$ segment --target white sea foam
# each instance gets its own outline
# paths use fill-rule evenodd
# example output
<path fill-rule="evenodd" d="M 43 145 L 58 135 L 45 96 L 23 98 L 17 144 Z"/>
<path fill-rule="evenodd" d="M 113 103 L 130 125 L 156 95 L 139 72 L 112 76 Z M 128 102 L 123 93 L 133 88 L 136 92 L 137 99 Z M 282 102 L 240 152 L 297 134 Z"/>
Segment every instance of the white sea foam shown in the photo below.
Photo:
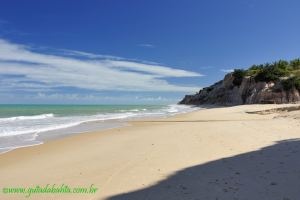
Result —
<path fill-rule="evenodd" d="M 5 118 L 0 118 L 0 122 L 8 122 L 13 121 L 28 120 L 43 119 L 50 118 L 54 117 L 54 114 L 51 113 L 49 114 L 34 115 L 32 116 L 20 116 Z"/>
<path fill-rule="evenodd" d="M 20 144 L 16 145 L 9 144 L 10 142 L 4 145 L 0 141 L 0 149 L 7 149 L 11 148 L 13 149 L 18 148 L 15 146 L 26 146 L 30 137 L 30 144 L 35 144 L 37 137 L 39 133 L 52 131 L 56 130 L 65 129 L 79 125 L 85 123 L 93 122 L 97 121 L 104 122 L 108 120 L 123 120 L 135 118 L 154 117 L 161 117 L 165 116 L 172 115 L 179 113 L 190 112 L 199 108 L 181 105 L 168 105 L 170 106 L 165 106 L 158 109 L 149 109 L 143 108 L 137 109 L 119 110 L 119 112 L 95 114 L 94 115 L 66 116 L 55 115 L 52 113 L 48 113 L 39 115 L 27 116 L 18 116 L 6 118 L 0 118 L 0 138 L 4 139 L 13 138 L 8 141 L 18 140 Z"/>

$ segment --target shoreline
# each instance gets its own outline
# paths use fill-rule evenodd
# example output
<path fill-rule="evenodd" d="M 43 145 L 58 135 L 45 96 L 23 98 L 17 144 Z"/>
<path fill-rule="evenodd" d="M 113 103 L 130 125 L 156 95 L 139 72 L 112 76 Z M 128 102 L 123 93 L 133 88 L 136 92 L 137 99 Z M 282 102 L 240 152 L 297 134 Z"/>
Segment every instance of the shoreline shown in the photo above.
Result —
<path fill-rule="evenodd" d="M 69 118 L 73 117 L 79 122 L 68 122 L 71 124 L 65 128 L 66 124 L 61 124 L 57 127 L 57 122 L 51 122 L 53 128 L 46 128 L 50 130 L 44 130 L 36 132 L 31 132 L 20 134 L 6 135 L 8 136 L 1 137 L 0 144 L 0 154 L 6 153 L 14 150 L 20 148 L 28 147 L 37 145 L 41 145 L 48 141 L 53 140 L 64 138 L 69 136 L 91 132 L 107 130 L 115 128 L 119 128 L 127 125 L 131 120 L 135 120 L 152 118 L 156 118 L 158 119 L 192 111 L 194 110 L 194 106 L 176 105 L 166 105 L 156 110 L 148 110 L 144 108 L 135 109 L 131 108 L 128 110 L 120 110 L 120 112 L 105 113 L 99 114 L 100 116 L 96 114 L 88 116 L 83 115 L 81 120 L 78 121 L 79 116 L 69 116 Z M 39 118 L 47 116 L 51 119 L 57 116 L 52 113 L 50 114 L 43 114 L 31 116 L 20 116 L 3 119 L 9 121 L 13 119 L 33 118 L 31 119 Z M 146 105 L 147 109 L 149 107 L 154 107 L 151 105 Z M 165 111 L 162 109 L 170 109 L 170 111 Z M 172 109 L 176 109 L 173 112 Z M 4 127 L 6 126 L 4 123 Z"/>
<path fill-rule="evenodd" d="M 37 133 L 24 134 L 24 136 L 34 137 L 34 140 L 31 141 L 37 143 L 26 144 L 19 146 L 3 148 L 0 151 L 0 155 L 20 148 L 24 148 L 33 146 L 42 145 L 50 141 L 64 139 L 62 138 L 70 137 L 74 135 L 83 134 L 93 132 L 97 132 L 127 126 L 127 121 L 112 120 L 108 120 L 104 122 L 100 120 L 98 121 L 88 122 L 84 122 L 78 125 L 71 127 L 54 130 L 41 132 Z M 14 140 L 13 135 L 11 141 L 13 138 Z"/>
<path fill-rule="evenodd" d="M 100 189 L 95 195 L 86 196 L 71 194 L 41 194 L 31 195 L 31 199 L 80 199 L 84 198 L 93 199 L 143 199 L 151 193 L 150 199 L 161 199 L 158 191 L 167 191 L 158 184 L 163 183 L 184 170 L 192 167 L 205 165 L 216 160 L 229 158 L 255 151 L 274 145 L 280 141 L 289 140 L 300 138 L 300 130 L 299 121 L 292 118 L 275 118 L 279 113 L 272 113 L 267 115 L 255 114 L 246 114 L 250 112 L 294 105 L 247 105 L 241 106 L 205 109 L 161 119 L 129 121 L 130 126 L 101 131 L 97 131 L 69 136 L 61 139 L 49 141 L 42 145 L 20 148 L 0 155 L 0 188 L 11 186 L 26 186 L 52 184 L 66 184 L 76 186 L 85 186 L 93 184 Z M 167 193 L 167 199 L 185 199 L 185 189 L 180 188 L 183 183 L 190 186 L 183 177 L 179 176 L 178 181 L 169 183 L 173 194 Z M 211 200 L 213 194 L 201 189 L 208 187 L 207 183 L 196 182 L 191 185 L 197 185 L 199 192 L 194 191 L 194 198 L 207 196 Z M 8 195 L 0 194 L 1 199 L 26 198 L 19 194 Z M 286 164 L 284 169 L 291 167 Z M 190 172 L 196 176 L 195 172 Z"/>

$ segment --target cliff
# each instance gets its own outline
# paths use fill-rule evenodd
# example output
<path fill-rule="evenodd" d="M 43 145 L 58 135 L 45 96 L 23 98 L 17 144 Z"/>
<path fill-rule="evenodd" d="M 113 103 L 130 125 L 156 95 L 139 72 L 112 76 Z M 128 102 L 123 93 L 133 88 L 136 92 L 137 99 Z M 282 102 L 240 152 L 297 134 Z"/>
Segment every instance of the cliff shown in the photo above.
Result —
<path fill-rule="evenodd" d="M 300 102 L 299 88 L 298 88 L 291 84 L 289 84 L 291 78 L 282 78 L 277 80 L 267 81 L 260 81 L 254 76 L 244 76 L 238 78 L 234 76 L 234 73 L 230 73 L 225 76 L 223 80 L 216 83 L 210 87 L 204 88 L 197 93 L 193 95 L 186 95 L 178 104 L 198 105 L 205 104 L 230 105 L 253 104 L 264 104 L 269 103 L 276 104 L 291 103 Z"/>

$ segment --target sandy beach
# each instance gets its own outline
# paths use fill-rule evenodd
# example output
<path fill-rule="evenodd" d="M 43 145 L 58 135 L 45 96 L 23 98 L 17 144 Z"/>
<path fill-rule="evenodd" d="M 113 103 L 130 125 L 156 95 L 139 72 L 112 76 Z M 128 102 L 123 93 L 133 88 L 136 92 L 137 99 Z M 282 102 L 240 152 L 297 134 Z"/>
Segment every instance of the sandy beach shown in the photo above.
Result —
<path fill-rule="evenodd" d="M 76 135 L 48 142 L 42 145 L 22 148 L 0 155 L 0 188 L 11 187 L 29 187 L 64 184 L 73 187 L 89 187 L 93 184 L 98 190 L 93 194 L 31 194 L 30 199 L 49 199 L 142 200 L 179 200 L 254 199 L 291 200 L 299 198 L 300 194 L 299 186 L 300 180 L 300 140 L 300 111 L 294 110 L 287 111 L 283 110 L 277 111 L 273 108 L 296 106 L 294 105 L 246 105 L 242 106 L 219 108 L 210 108 L 162 119 L 143 120 L 130 122 L 130 126 L 109 130 Z M 27 199 L 24 194 L 5 194 L 1 191 L 0 199 Z M 270 109 L 274 110 L 262 112 L 256 112 Z"/>

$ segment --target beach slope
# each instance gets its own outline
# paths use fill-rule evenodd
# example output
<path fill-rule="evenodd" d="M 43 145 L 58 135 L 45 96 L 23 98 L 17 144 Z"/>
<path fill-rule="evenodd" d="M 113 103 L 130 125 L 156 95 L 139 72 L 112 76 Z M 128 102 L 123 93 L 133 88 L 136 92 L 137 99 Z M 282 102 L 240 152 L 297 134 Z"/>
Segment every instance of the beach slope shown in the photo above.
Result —
<path fill-rule="evenodd" d="M 0 155 L 0 188 L 15 187 L 29 187 L 64 184 L 72 188 L 77 187 L 94 187 L 98 190 L 93 194 L 67 193 L 57 193 L 31 194 L 29 199 L 58 199 L 135 200 L 146 200 L 223 199 L 268 199 L 277 200 L 297 199 L 300 195 L 299 185 L 300 179 L 300 117 L 298 109 L 273 109 L 292 105 L 245 105 L 236 107 L 210 108 L 162 119 L 143 120 L 130 122 L 130 126 L 103 131 L 76 135 L 54 141 L 50 141 L 42 145 L 18 149 Z M 5 194 L 1 190 L 0 199 L 27 199 L 25 194 Z"/>

